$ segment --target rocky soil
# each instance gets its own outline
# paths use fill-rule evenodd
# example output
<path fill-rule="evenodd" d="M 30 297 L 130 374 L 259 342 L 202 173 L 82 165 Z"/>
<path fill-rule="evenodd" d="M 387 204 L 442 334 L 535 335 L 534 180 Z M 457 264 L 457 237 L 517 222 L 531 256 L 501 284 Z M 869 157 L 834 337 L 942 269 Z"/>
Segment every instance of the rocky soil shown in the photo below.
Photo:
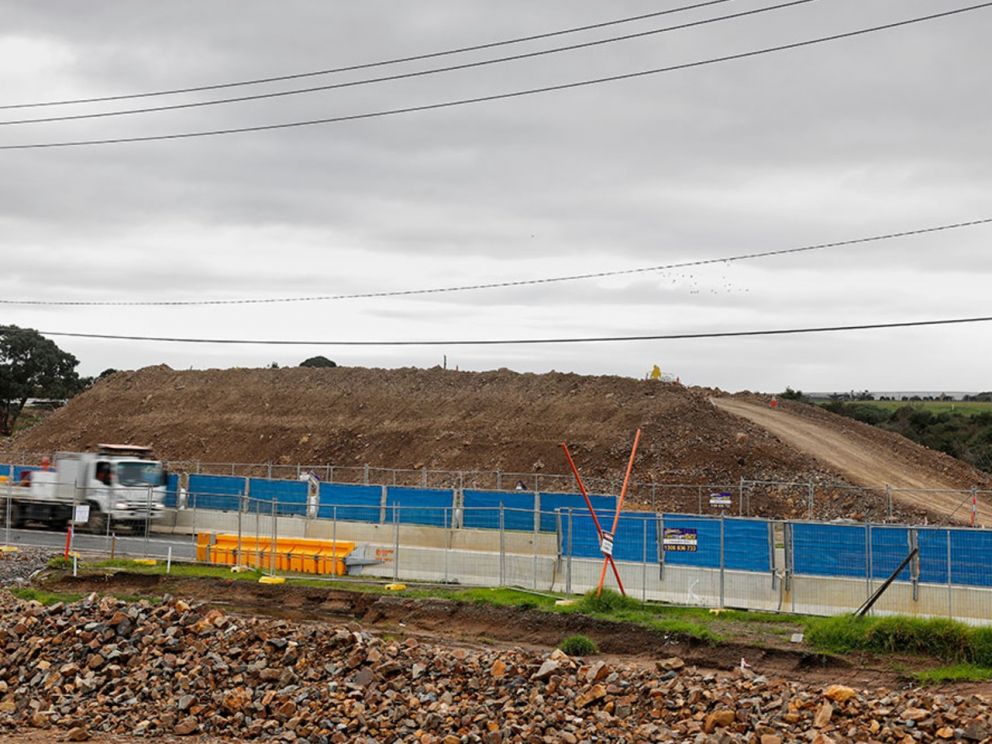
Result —
<path fill-rule="evenodd" d="M 983 694 L 914 690 L 865 690 L 764 677 L 759 669 L 743 669 L 731 674 L 702 672 L 677 658 L 660 659 L 650 666 L 605 659 L 581 659 L 520 649 L 471 649 L 371 635 L 356 624 L 344 627 L 238 617 L 170 598 L 158 606 L 93 597 L 73 605 L 24 603 L 3 594 L 0 605 L 0 733 L 36 730 L 50 733 L 52 739 L 101 740 L 113 735 L 262 739 L 292 742 L 418 742 L 432 744 L 516 742 L 820 742 L 984 741 L 992 734 L 988 697 Z"/>
<path fill-rule="evenodd" d="M 49 557 L 53 555 L 52 551 L 44 549 L 26 548 L 21 547 L 14 551 L 0 550 L 0 586 L 13 586 L 27 584 L 33 575 L 45 568 Z"/>
<path fill-rule="evenodd" d="M 696 490 L 695 484 L 734 486 L 741 478 L 823 485 L 841 479 L 840 474 L 748 421 L 717 409 L 709 400 L 717 391 L 625 378 L 558 373 L 520 374 L 506 370 L 478 373 L 436 369 L 245 369 L 178 371 L 162 366 L 111 375 L 5 446 L 7 453 L 43 453 L 90 448 L 105 441 L 152 445 L 161 457 L 178 462 L 225 462 L 353 466 L 352 477 L 361 477 L 361 466 L 409 469 L 410 486 L 420 482 L 420 469 L 542 473 L 542 490 L 574 490 L 571 477 L 552 478 L 569 472 L 559 444 L 566 439 L 586 479 L 621 479 L 635 428 L 643 429 L 642 444 L 633 476 L 646 487 L 634 491 L 629 504 L 692 512 L 710 493 Z M 804 493 L 779 494 L 771 489 L 751 495 L 752 513 L 777 512 L 777 516 L 801 516 Z M 649 490 L 651 484 L 691 484 L 693 488 Z M 490 475 L 478 475 L 470 486 L 493 487 Z M 594 490 L 612 488 L 606 480 L 593 484 Z M 287 467 L 284 477 L 296 477 L 295 469 Z M 239 474 L 265 475 L 264 470 Z M 349 475 L 339 468 L 338 480 Z"/>

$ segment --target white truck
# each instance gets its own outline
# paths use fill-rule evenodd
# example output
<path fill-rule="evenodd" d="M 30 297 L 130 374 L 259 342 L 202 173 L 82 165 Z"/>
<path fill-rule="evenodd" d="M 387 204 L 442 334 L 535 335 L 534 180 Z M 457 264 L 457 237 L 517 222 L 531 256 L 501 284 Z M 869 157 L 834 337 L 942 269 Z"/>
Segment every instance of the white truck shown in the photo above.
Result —
<path fill-rule="evenodd" d="M 154 458 L 150 448 L 127 445 L 101 445 L 95 451 L 82 453 L 64 452 L 56 454 L 54 469 L 26 471 L 21 482 L 0 484 L 0 524 L 6 524 L 8 519 L 12 527 L 20 527 L 29 522 L 38 522 L 62 528 L 76 516 L 80 520 L 77 526 L 99 534 L 105 533 L 112 526 L 143 528 L 147 522 L 156 520 L 163 515 L 167 476 L 162 463 Z"/>

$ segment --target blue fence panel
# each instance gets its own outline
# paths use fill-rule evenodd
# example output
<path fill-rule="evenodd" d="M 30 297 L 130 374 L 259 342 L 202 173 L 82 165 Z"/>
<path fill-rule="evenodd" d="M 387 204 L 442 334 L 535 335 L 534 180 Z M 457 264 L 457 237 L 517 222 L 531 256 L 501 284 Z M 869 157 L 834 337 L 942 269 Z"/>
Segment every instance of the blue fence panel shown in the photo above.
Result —
<path fill-rule="evenodd" d="M 499 529 L 499 508 L 501 504 L 504 508 L 504 526 L 506 530 L 534 531 L 534 494 L 530 492 L 510 492 L 467 490 L 463 491 L 463 524 L 465 528 L 486 529 Z"/>
<path fill-rule="evenodd" d="M 573 513 L 585 513 L 588 517 L 588 508 L 581 494 L 540 493 L 540 508 L 541 512 L 540 525 L 540 531 L 554 532 L 557 528 L 556 512 L 561 508 L 564 517 L 568 508 L 572 508 Z M 616 497 L 591 495 L 590 500 L 598 516 L 600 512 L 610 512 L 609 521 L 611 525 L 616 507 Z"/>
<path fill-rule="evenodd" d="M 166 507 L 173 508 L 177 506 L 178 497 L 179 477 L 177 474 L 173 474 L 169 473 L 167 477 L 166 494 L 165 493 L 164 503 Z"/>
<path fill-rule="evenodd" d="M 381 486 L 374 486 L 328 483 L 320 483 L 318 517 L 328 520 L 336 515 L 338 520 L 380 523 L 380 509 L 382 490 Z"/>
<path fill-rule="evenodd" d="M 732 570 L 766 572 L 771 572 L 771 558 L 770 533 L 768 522 L 763 520 L 726 518 L 724 522 L 724 568 Z"/>
<path fill-rule="evenodd" d="M 572 556 L 578 558 L 596 558 L 602 556 L 598 534 L 592 518 L 587 509 L 580 511 L 574 509 L 570 520 L 567 514 L 563 513 L 561 518 L 562 528 L 562 553 L 567 555 L 570 546 Z M 606 525 L 606 529 L 612 528 L 613 511 L 596 511 L 601 525 Z M 614 556 L 617 561 L 627 559 L 618 554 L 617 550 L 619 546 L 615 543 L 614 550 Z M 622 526 L 618 530 L 619 534 L 624 535 Z M 637 560 L 641 560 L 638 552 Z"/>
<path fill-rule="evenodd" d="M 249 504 L 249 511 L 258 510 L 262 513 L 271 513 L 271 503 L 262 503 L 275 501 L 277 513 L 281 515 L 298 515 L 305 516 L 308 492 L 308 483 L 300 480 L 274 480 L 254 478 L 250 480 L 249 489 L 251 500 Z"/>
<path fill-rule="evenodd" d="M 696 550 L 663 550 L 664 562 L 671 565 L 681 565 L 708 568 L 720 568 L 720 520 L 715 518 L 699 517 L 688 517 L 683 515 L 665 514 L 663 518 L 663 531 L 662 540 L 664 549 L 665 536 L 671 534 L 669 530 L 695 531 L 696 539 Z"/>
<path fill-rule="evenodd" d="M 958 529 L 951 531 L 951 580 L 953 584 L 988 587 L 992 584 L 992 531 L 981 529 Z"/>
<path fill-rule="evenodd" d="M 452 511 L 454 494 L 451 490 L 398 487 L 388 487 L 387 492 L 387 507 L 386 518 L 388 522 L 394 520 L 392 507 L 398 505 L 397 515 L 399 522 L 445 527 L 450 527 L 452 523 Z"/>
<path fill-rule="evenodd" d="M 16 483 L 20 482 L 23 472 L 32 472 L 41 470 L 41 468 L 36 466 L 14 466 L 13 477 L 13 482 Z M 7 468 L 2 474 L 6 474 L 10 471 Z"/>
<path fill-rule="evenodd" d="M 191 505 L 195 504 L 196 508 L 212 509 L 230 511 L 237 511 L 239 507 L 240 497 L 244 492 L 245 479 L 239 477 L 191 474 L 189 478 L 189 489 Z"/>
<path fill-rule="evenodd" d="M 890 527 L 872 526 L 871 531 L 871 556 L 870 561 L 872 578 L 884 580 L 888 578 L 899 566 L 909 553 L 909 530 L 905 527 Z M 912 576 L 908 565 L 896 578 L 900 581 L 910 581 Z"/>
<path fill-rule="evenodd" d="M 658 519 L 657 514 L 650 512 L 624 512 L 621 516 L 614 539 L 614 558 L 619 561 L 641 562 L 645 560 L 652 563 L 658 563 Z M 610 529 L 612 525 L 612 516 L 608 516 L 607 520 L 601 523 L 604 529 Z"/>
<path fill-rule="evenodd" d="M 796 574 L 851 577 L 865 577 L 867 573 L 866 529 L 862 526 L 806 523 L 792 523 L 794 570 Z"/>
<path fill-rule="evenodd" d="M 948 577 L 947 573 L 948 563 L 948 529 L 918 529 L 917 534 L 917 542 L 920 549 L 920 581 L 926 583 L 946 583 Z"/>

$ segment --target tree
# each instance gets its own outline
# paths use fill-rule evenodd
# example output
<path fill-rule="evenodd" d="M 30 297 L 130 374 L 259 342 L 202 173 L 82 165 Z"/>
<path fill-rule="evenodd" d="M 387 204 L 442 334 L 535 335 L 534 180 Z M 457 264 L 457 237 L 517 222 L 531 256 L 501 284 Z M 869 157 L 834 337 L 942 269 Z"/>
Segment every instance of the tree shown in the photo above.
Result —
<path fill-rule="evenodd" d="M 323 356 L 316 356 L 307 359 L 299 364 L 300 367 L 324 368 L 332 368 L 337 366 L 335 362 Z"/>
<path fill-rule="evenodd" d="M 0 326 L 0 434 L 5 435 L 11 434 L 27 400 L 32 397 L 68 398 L 81 390 L 81 381 L 75 369 L 79 362 L 73 355 L 63 351 L 53 342 L 34 330 L 11 326 Z"/>

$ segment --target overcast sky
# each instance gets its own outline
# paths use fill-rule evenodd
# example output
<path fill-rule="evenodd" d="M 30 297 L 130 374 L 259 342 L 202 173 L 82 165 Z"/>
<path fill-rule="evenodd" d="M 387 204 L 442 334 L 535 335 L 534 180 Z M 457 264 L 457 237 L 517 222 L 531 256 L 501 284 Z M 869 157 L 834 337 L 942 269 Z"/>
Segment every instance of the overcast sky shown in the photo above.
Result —
<path fill-rule="evenodd" d="M 955 17 L 766 56 L 572 90 L 376 119 L 220 137 L 46 150 L 0 151 L 0 297 L 37 300 L 148 300 L 257 298 L 387 291 L 626 269 L 855 238 L 992 216 L 989 152 L 992 7 Z M 239 338 L 372 339 L 464 339 L 702 332 L 990 315 L 991 225 L 919 237 L 654 274 L 403 298 L 196 308 L 0 307 L 0 321 L 50 331 Z M 689 1 L 646 2 L 524 1 L 317 2 L 51 0 L 47 2 L 0 2 L 0 104 L 133 93 L 317 70 L 500 40 L 676 7 Z M 788 337 L 545 346 L 396 348 L 226 347 L 52 338 L 80 359 L 83 374 L 162 363 L 178 368 L 290 365 L 319 352 L 347 366 L 433 366 L 447 353 L 449 367 L 644 375 L 654 362 L 686 383 L 736 389 L 991 389 L 992 327 L 979 325 Z M 967 0 L 820 0 L 791 8 L 598 47 L 418 78 L 268 100 L 124 117 L 0 127 L 0 145 L 196 131 L 330 117 L 504 92 L 671 65 L 812 38 L 972 4 Z M 96 104 L 0 111 L 0 120 L 123 109 L 330 83 L 471 61 L 667 26 L 774 4 L 737 0 L 712 7 L 553 39 L 397 66 L 221 91 Z"/>

